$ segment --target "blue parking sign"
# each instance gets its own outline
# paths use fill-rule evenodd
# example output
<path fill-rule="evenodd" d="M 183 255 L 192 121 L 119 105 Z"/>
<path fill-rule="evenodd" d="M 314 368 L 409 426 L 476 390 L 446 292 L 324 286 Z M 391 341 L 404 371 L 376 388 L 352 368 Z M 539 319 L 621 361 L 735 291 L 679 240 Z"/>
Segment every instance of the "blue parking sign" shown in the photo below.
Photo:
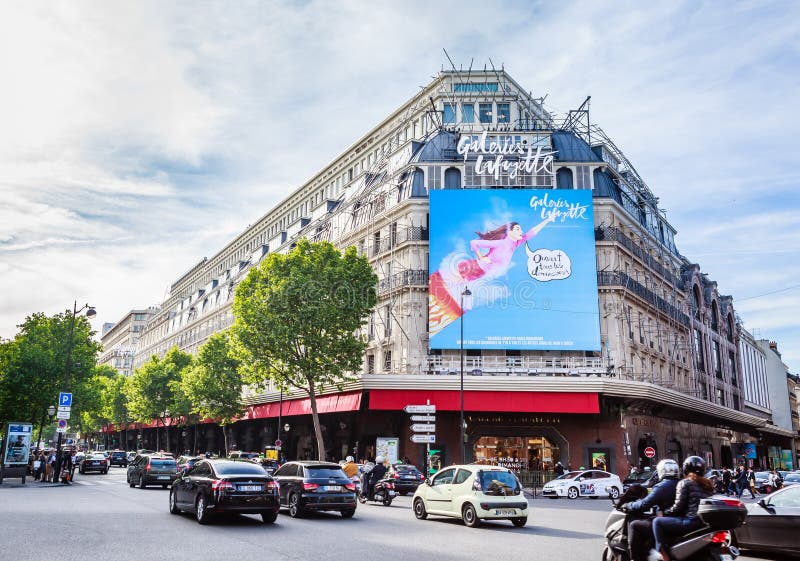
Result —
<path fill-rule="evenodd" d="M 72 400 L 72 395 L 71 393 L 61 392 L 59 398 L 59 406 L 71 406 Z"/>

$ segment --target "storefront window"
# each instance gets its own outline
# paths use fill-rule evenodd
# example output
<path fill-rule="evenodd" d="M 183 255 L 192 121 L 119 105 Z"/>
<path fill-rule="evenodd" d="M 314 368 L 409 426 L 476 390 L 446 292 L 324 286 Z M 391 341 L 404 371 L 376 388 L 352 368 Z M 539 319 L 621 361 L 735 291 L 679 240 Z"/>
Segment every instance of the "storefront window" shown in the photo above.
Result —
<path fill-rule="evenodd" d="M 515 472 L 524 471 L 552 471 L 554 464 L 560 460 L 559 448 L 547 438 L 543 436 L 513 437 L 500 437 L 487 436 L 477 439 L 474 448 L 475 462 L 480 463 L 503 466 Z"/>

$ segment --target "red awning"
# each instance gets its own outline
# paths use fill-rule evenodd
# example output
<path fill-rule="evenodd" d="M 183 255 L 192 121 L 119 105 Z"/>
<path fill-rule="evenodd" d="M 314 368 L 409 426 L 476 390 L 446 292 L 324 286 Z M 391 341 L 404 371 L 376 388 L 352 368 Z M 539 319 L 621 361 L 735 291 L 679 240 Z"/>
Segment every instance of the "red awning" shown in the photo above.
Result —
<path fill-rule="evenodd" d="M 571 413 L 600 413 L 598 393 L 582 392 L 575 393 L 561 392 L 523 392 L 501 391 L 464 391 L 464 411 L 502 412 Z M 370 390 L 369 408 L 373 410 L 401 410 L 407 405 L 424 404 L 429 400 L 431 405 L 435 405 L 438 411 L 460 411 L 460 392 L 455 390 Z"/>
<path fill-rule="evenodd" d="M 316 400 L 318 413 L 327 413 L 351 411 L 356 411 L 360 408 L 362 391 L 337 394 L 318 396 Z M 279 402 L 273 402 L 248 407 L 246 412 L 242 419 L 251 419 L 277 417 L 281 406 Z M 292 399 L 283 401 L 281 415 L 290 416 L 311 414 L 310 398 L 303 399 Z"/>

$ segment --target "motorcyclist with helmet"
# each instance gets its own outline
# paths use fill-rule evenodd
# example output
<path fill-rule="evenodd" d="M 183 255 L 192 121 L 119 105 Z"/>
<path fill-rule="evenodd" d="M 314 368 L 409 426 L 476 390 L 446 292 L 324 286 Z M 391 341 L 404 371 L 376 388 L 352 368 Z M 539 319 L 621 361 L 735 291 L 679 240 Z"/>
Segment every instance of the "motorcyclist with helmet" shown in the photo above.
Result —
<path fill-rule="evenodd" d="M 682 467 L 684 478 L 677 484 L 675 500 L 674 504 L 665 511 L 663 516 L 654 519 L 652 525 L 656 548 L 650 551 L 649 561 L 670 561 L 666 548 L 666 542 L 672 538 L 686 534 L 702 527 L 704 523 L 699 519 L 698 511 L 701 500 L 712 495 L 714 491 L 713 483 L 704 476 L 707 467 L 705 461 L 698 456 L 689 456 L 684 461 Z"/>
<path fill-rule="evenodd" d="M 371 500 L 373 496 L 374 488 L 376 483 L 385 477 L 388 468 L 384 464 L 384 457 L 380 455 L 376 457 L 374 468 L 370 472 L 367 493 L 367 497 Z"/>
<path fill-rule="evenodd" d="M 660 511 L 664 511 L 675 503 L 676 489 L 680 475 L 680 468 L 676 461 L 669 459 L 663 459 L 655 466 L 659 481 L 653 488 L 651 493 L 639 500 L 624 504 L 619 508 L 632 516 L 628 516 L 628 544 L 630 555 L 632 561 L 646 561 L 653 544 L 652 519 L 649 517 L 641 518 L 634 515 L 643 515 L 655 507 Z"/>
<path fill-rule="evenodd" d="M 342 468 L 346 476 L 350 479 L 358 476 L 359 469 L 357 464 L 355 462 L 353 456 L 346 456 L 345 463 Z"/>

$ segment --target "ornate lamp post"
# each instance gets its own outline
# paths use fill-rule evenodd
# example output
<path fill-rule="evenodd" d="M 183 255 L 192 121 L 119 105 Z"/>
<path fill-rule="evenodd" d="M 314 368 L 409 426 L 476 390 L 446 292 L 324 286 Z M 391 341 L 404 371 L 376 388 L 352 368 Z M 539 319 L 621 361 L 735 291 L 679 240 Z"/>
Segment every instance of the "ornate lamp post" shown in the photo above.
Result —
<path fill-rule="evenodd" d="M 75 323 L 77 314 L 86 310 L 85 316 L 90 319 L 96 315 L 95 308 L 87 303 L 78 310 L 77 303 L 75 300 L 71 317 L 68 343 L 64 384 L 64 392 L 68 392 L 72 364 L 71 359 L 73 343 Z M 55 472 L 54 477 L 57 481 L 60 476 L 61 464 L 61 452 L 63 433 L 59 432 L 57 440 L 56 459 Z"/>

